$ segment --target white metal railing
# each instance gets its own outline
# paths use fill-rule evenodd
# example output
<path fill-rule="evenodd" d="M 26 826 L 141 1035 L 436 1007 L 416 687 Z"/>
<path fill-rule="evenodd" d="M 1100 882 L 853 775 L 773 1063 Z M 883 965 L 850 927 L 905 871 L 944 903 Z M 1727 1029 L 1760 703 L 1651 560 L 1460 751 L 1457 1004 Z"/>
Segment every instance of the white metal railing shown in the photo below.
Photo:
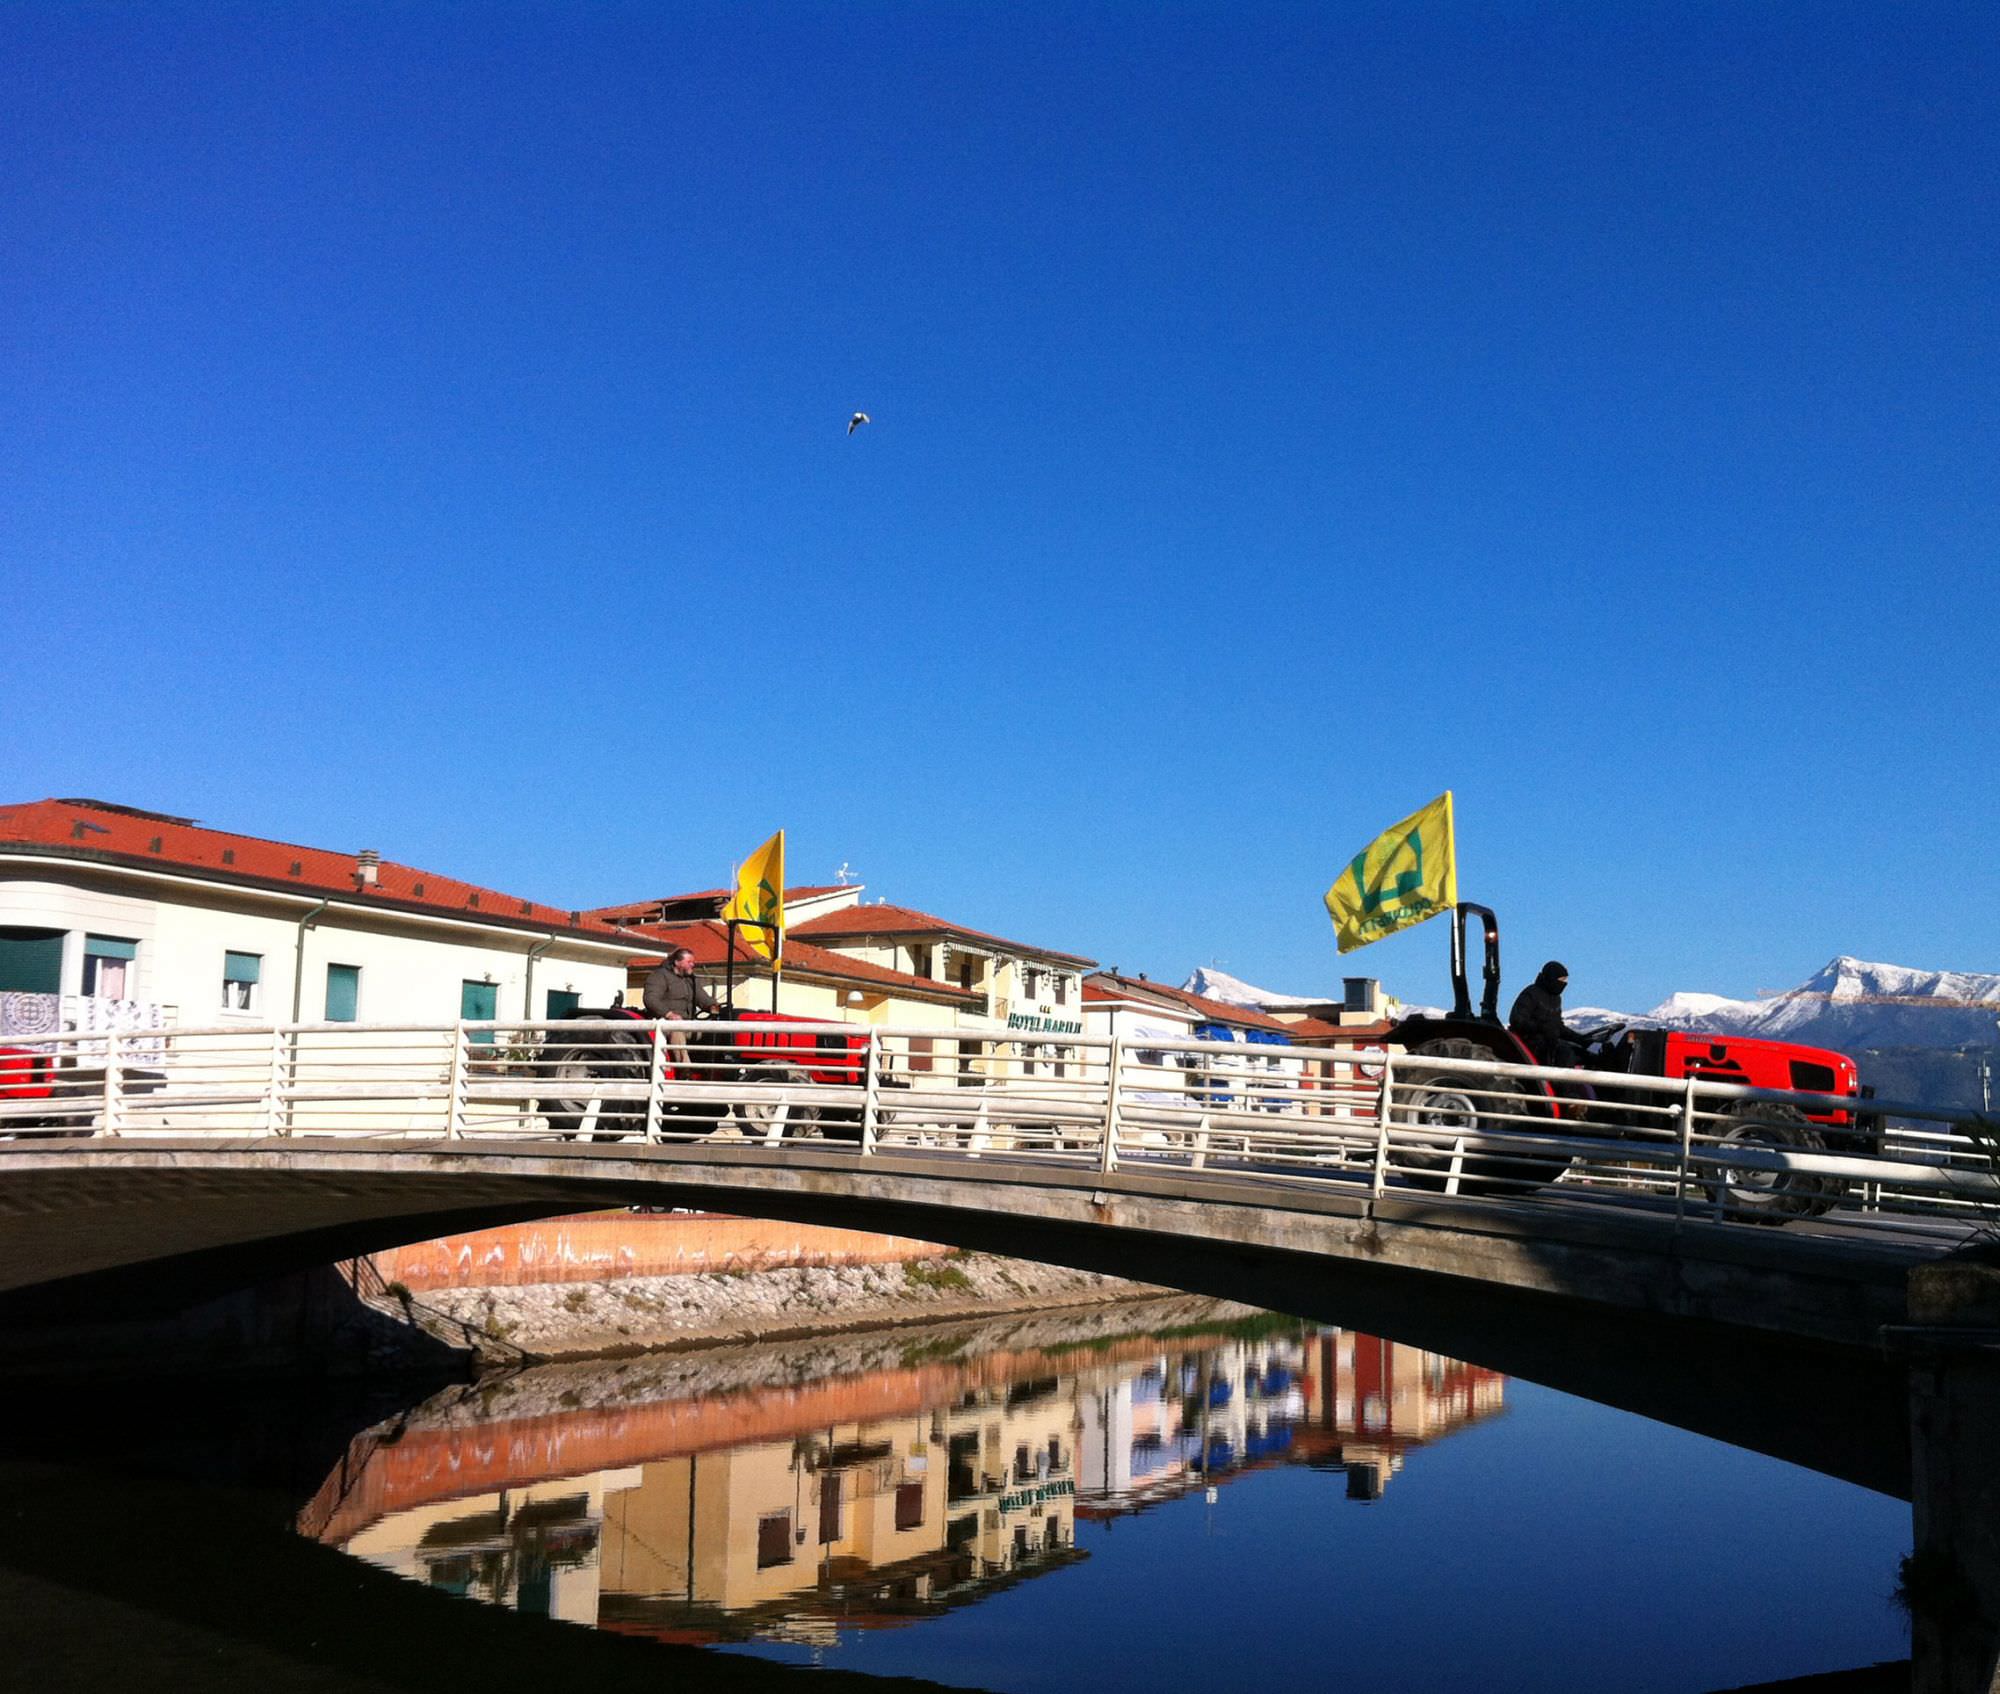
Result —
<path fill-rule="evenodd" d="M 1126 1167 L 1276 1184 L 1339 1184 L 1369 1192 L 1524 1197 L 1552 1206 L 1629 1206 L 1742 1223 L 1826 1216 L 1853 1227 L 1958 1231 L 2000 1221 L 1994 1123 L 1973 1112 L 1368 1048 L 1247 1047 L 1226 1042 L 1010 1034 L 757 1020 L 679 1024 L 609 1018 L 416 1026 L 343 1023 L 14 1036 L 0 1051 L 0 1147 L 53 1137 L 579 1141 L 847 1143 L 863 1158 L 888 1153 L 1034 1161 L 1109 1172 Z"/>

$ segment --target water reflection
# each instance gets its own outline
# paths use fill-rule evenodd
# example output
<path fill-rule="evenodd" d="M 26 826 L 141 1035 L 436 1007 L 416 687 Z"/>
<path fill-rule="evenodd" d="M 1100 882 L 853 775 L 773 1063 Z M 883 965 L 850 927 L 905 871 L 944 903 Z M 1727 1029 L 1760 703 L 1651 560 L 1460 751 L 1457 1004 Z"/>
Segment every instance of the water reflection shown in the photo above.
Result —
<path fill-rule="evenodd" d="M 537 1371 L 441 1397 L 359 1437 L 300 1518 L 302 1532 L 434 1589 L 535 1614 L 666 1641 L 832 1643 L 844 1632 L 887 1629 L 964 1606 L 1078 1561 L 1077 1522 L 1109 1521 L 1280 1465 L 1342 1470 L 1350 1499 L 1375 1501 L 1418 1448 L 1503 1408 L 1503 1377 L 1387 1340 L 1188 1300 L 1147 1312 L 1149 1334 L 1105 1334 L 1108 1318 L 1017 1321 L 967 1333 L 818 1346 L 807 1359 L 689 1357 Z"/>

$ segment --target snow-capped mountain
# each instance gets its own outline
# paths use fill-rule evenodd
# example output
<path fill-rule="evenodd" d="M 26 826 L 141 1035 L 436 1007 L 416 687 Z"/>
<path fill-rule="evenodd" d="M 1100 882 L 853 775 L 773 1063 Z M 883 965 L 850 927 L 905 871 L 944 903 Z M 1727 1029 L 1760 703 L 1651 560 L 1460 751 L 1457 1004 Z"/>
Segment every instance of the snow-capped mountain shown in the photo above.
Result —
<path fill-rule="evenodd" d="M 1846 1050 L 1911 1046 L 1945 1049 L 2000 1046 L 2000 973 L 1937 971 L 1863 961 L 1842 954 L 1795 988 L 1749 1000 L 1695 991 L 1677 991 L 1644 1014 L 1578 1005 L 1567 1008 L 1568 1021 L 1583 1026 L 1620 1022 L 1782 1039 Z M 1276 1009 L 1305 1007 L 1326 999 L 1267 990 L 1214 968 L 1197 968 L 1182 988 L 1228 1004 Z"/>
<path fill-rule="evenodd" d="M 1850 1051 L 1892 1047 L 1950 1048 L 2000 1045 L 2000 974 L 1920 970 L 1839 956 L 1794 989 L 1748 1001 L 1685 991 L 1670 996 L 1636 1022 L 1698 1030 L 1782 1039 Z"/>
<path fill-rule="evenodd" d="M 1182 990 L 1227 1004 L 1264 1009 L 1304 1008 L 1316 1004 L 1324 1004 L 1330 996 L 1319 997 L 1288 995 L 1257 987 L 1229 974 L 1212 968 L 1197 967 L 1181 986 Z"/>

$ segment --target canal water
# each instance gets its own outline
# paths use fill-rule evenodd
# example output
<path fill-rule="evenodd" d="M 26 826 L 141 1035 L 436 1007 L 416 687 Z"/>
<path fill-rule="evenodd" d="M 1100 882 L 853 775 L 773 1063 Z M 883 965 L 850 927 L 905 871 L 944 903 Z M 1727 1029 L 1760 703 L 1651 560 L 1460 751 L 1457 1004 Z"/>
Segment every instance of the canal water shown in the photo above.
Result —
<path fill-rule="evenodd" d="M 357 1432 L 295 1518 L 298 1535 L 456 1599 L 640 1640 L 999 1691 L 1283 1688 L 1714 1691 L 1903 1659 L 1908 1629 L 1891 1596 L 1910 1532 L 1905 1503 L 1382 1337 L 1186 1300 L 948 1329 L 541 1369 L 445 1391 Z"/>

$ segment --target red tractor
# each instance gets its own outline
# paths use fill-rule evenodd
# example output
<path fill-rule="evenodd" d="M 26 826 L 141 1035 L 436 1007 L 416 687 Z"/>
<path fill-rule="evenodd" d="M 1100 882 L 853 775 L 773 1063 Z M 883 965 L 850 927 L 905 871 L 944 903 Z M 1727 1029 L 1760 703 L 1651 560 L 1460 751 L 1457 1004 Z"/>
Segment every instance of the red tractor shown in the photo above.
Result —
<path fill-rule="evenodd" d="M 663 1080 L 671 1082 L 862 1085 L 866 1074 L 867 1034 L 812 1029 L 810 1021 L 778 1013 L 726 1010 L 715 1021 L 753 1024 L 746 1030 L 696 1028 L 688 1033 L 689 1062 L 683 1070 L 670 1058 L 662 1067 Z M 596 1079 L 645 1085 L 650 1079 L 656 1030 L 641 1009 L 616 1006 L 600 1010 L 578 1009 L 570 1017 L 631 1026 L 578 1033 L 567 1041 L 550 1032 L 536 1066 L 550 1091 L 535 1104 L 556 1135 L 569 1140 L 589 1121 L 593 1099 L 598 1103 L 591 1140 L 612 1140 L 646 1132 L 646 1104 L 643 1099 L 605 1098 L 590 1086 Z M 670 1131 L 713 1134 L 733 1108 L 748 1133 L 761 1134 L 775 1122 L 777 1107 L 770 1103 L 664 1099 L 661 1114 Z M 818 1134 L 858 1141 L 861 1134 L 861 1108 L 845 1102 L 831 1105 L 793 1104 L 786 1114 L 785 1133 L 791 1136 Z"/>
<path fill-rule="evenodd" d="M 1411 1121 L 1425 1128 L 1493 1133 L 1534 1128 L 1534 1120 L 1548 1121 L 1562 1135 L 1659 1135 L 1661 1095 L 1618 1086 L 1617 1077 L 1689 1078 L 1844 1098 L 1857 1102 L 1846 1110 L 1751 1101 L 1715 1104 L 1712 1132 L 1721 1142 L 1799 1152 L 1877 1150 L 1881 1119 L 1861 1106 L 1873 1093 L 1861 1085 L 1853 1059 L 1830 1050 L 1771 1040 L 1614 1025 L 1598 1031 L 1582 1062 L 1592 1076 L 1574 1085 L 1522 1078 L 1485 1077 L 1413 1065 L 1397 1067 Z M 1498 1016 L 1500 969 L 1497 917 L 1486 907 L 1462 902 L 1453 914 L 1450 951 L 1454 1004 L 1449 1015 L 1416 1014 L 1400 1022 L 1388 1038 L 1418 1058 L 1495 1060 L 1527 1066 L 1542 1063 Z M 1837 1202 L 1846 1185 L 1837 1176 L 1740 1170 L 1720 1175 L 1710 1190 L 1734 1215 L 1778 1222 L 1825 1212 Z M 1570 1162 L 1563 1154 L 1479 1154 L 1463 1161 L 1460 1192 L 1521 1192 L 1553 1180 Z M 1482 918 L 1485 947 L 1481 1004 L 1473 1011 L 1466 968 L 1465 925 L 1471 913 Z M 1443 1180 L 1435 1168 L 1423 1177 L 1428 1186 Z"/>
<path fill-rule="evenodd" d="M 78 1066 L 72 1057 L 67 1065 L 50 1048 L 40 1047 L 0 1047 L 0 1136 L 37 1131 L 88 1135 L 104 1109 L 107 1080 L 104 1068 Z M 161 1071 L 126 1067 L 121 1074 L 120 1088 L 127 1095 L 151 1094 L 165 1084 Z"/>

